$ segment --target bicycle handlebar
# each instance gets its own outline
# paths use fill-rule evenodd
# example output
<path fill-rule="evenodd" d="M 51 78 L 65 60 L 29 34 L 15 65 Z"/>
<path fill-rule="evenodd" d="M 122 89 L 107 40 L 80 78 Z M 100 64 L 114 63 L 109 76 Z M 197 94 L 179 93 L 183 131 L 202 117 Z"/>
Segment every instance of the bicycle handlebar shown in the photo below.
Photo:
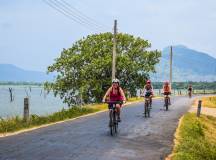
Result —
<path fill-rule="evenodd" d="M 103 103 L 114 104 L 123 104 L 123 101 L 106 101 Z"/>
<path fill-rule="evenodd" d="M 160 93 L 164 95 L 166 94 L 162 93 Z M 168 94 L 171 95 L 173 93 Z"/>

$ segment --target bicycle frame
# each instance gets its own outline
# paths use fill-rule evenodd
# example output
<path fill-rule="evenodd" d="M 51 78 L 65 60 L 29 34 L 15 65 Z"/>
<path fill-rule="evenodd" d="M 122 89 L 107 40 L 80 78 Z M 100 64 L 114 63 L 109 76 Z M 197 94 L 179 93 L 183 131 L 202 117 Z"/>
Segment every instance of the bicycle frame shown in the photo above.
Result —
<path fill-rule="evenodd" d="M 109 114 L 110 122 L 109 126 L 110 128 L 110 132 L 111 136 L 114 136 L 114 134 L 117 134 L 118 124 L 117 117 L 117 113 L 116 104 L 121 104 L 121 102 L 119 101 L 115 101 L 111 102 L 111 101 L 109 102 L 105 102 L 109 104 L 109 105 L 113 105 L 112 106 L 109 110 Z"/>
<path fill-rule="evenodd" d="M 169 100 L 169 95 L 164 95 L 164 99 L 166 110 L 168 110 Z"/>
<path fill-rule="evenodd" d="M 150 116 L 150 98 L 152 97 L 148 96 L 150 97 L 145 97 L 144 110 L 145 117 L 147 117 L 147 114 L 149 118 Z"/>
<path fill-rule="evenodd" d="M 189 98 L 193 97 L 192 96 L 192 91 L 189 91 L 188 94 Z"/>

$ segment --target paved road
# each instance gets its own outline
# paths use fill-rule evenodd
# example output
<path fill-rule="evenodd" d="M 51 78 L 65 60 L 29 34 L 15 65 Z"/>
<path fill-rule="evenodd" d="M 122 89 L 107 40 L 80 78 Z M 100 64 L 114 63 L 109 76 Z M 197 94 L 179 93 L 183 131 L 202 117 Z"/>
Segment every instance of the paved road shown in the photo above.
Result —
<path fill-rule="evenodd" d="M 110 137 L 108 130 L 108 117 L 107 113 L 101 113 L 94 116 L 79 119 L 51 126 L 46 128 L 42 128 L 31 132 L 24 133 L 10 137 L 0 138 L 0 160 L 158 160 L 163 159 L 171 152 L 173 144 L 173 136 L 180 117 L 188 110 L 192 100 L 185 97 L 174 97 L 172 100 L 172 104 L 169 111 L 161 110 L 163 101 L 159 99 L 153 101 L 152 118 L 144 118 L 142 114 L 143 108 L 143 103 L 132 104 L 131 107 L 124 107 L 122 113 L 122 121 L 119 127 L 119 133 L 117 137 Z"/>

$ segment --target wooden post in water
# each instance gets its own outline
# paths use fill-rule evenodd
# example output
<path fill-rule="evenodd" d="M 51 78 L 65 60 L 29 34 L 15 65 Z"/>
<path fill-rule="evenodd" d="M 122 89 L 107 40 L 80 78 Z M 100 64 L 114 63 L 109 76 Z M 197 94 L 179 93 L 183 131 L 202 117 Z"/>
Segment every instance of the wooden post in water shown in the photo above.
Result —
<path fill-rule="evenodd" d="M 201 112 L 201 108 L 202 100 L 199 100 L 198 102 L 197 113 L 197 117 L 200 117 Z"/>
<path fill-rule="evenodd" d="M 14 101 L 13 100 L 13 89 L 11 88 L 9 88 L 10 98 L 10 102 Z"/>
<path fill-rule="evenodd" d="M 29 98 L 24 98 L 24 113 L 23 117 L 24 121 L 29 121 Z"/>

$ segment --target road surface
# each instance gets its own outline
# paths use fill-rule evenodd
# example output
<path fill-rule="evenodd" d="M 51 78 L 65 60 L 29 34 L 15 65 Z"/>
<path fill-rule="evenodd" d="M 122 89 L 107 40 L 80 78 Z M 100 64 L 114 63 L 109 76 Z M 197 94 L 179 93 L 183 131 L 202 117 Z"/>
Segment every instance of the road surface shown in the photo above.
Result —
<path fill-rule="evenodd" d="M 169 111 L 161 110 L 163 105 L 162 99 L 153 100 L 153 108 L 151 112 L 151 118 L 144 118 L 142 113 L 143 111 L 143 103 L 132 104 L 128 107 L 124 107 L 122 111 L 122 121 L 119 126 L 119 133 L 116 137 L 112 137 L 109 135 L 108 122 L 108 117 L 107 112 L 88 117 L 83 118 L 58 124 L 13 136 L 0 138 L 0 160 L 158 160 L 163 159 L 172 151 L 174 134 L 178 123 L 178 119 L 188 110 L 191 104 L 192 100 L 186 97 L 172 97 L 172 104 Z"/>

